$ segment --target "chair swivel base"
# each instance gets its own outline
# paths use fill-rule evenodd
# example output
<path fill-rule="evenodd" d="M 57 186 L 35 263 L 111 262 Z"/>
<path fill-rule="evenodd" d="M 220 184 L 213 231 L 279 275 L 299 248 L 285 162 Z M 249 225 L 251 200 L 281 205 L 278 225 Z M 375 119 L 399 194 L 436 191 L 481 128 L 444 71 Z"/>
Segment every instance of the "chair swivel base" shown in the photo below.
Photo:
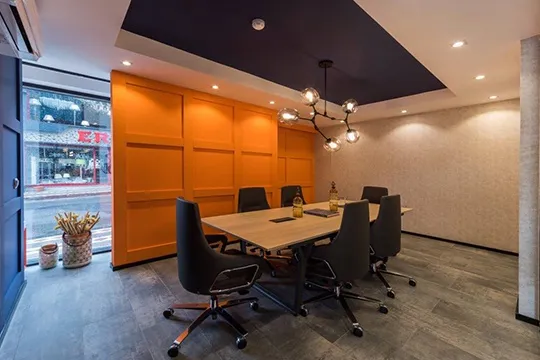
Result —
<path fill-rule="evenodd" d="M 415 287 L 417 284 L 416 280 L 411 276 L 400 273 L 387 270 L 386 264 L 384 263 L 378 266 L 373 266 L 372 272 L 374 272 L 385 287 L 387 291 L 387 296 L 390 298 L 395 298 L 395 292 L 391 286 L 383 275 L 384 274 L 400 277 L 408 279 L 409 286 Z"/>
<path fill-rule="evenodd" d="M 343 308 L 353 327 L 352 332 L 356 337 L 363 337 L 363 330 L 349 306 L 346 299 L 351 299 L 363 301 L 376 304 L 378 305 L 378 311 L 383 314 L 388 314 L 388 309 L 384 303 L 377 299 L 353 293 L 343 289 L 345 287 L 349 288 L 349 283 L 346 283 L 340 286 L 328 287 L 323 286 L 311 281 L 306 281 L 306 288 L 313 290 L 323 290 L 324 292 L 309 299 L 303 302 L 300 313 L 304 317 L 308 315 L 308 311 L 305 305 L 312 302 L 321 301 L 331 298 L 334 298 L 339 301 Z"/>
<path fill-rule="evenodd" d="M 253 297 L 229 300 L 219 305 L 217 296 L 212 296 L 209 304 L 201 303 L 178 304 L 174 304 L 163 312 L 163 316 L 169 320 L 174 314 L 174 309 L 197 310 L 203 311 L 175 340 L 168 350 L 168 356 L 172 358 L 178 356 L 180 347 L 182 343 L 188 336 L 197 327 L 207 318 L 211 316 L 214 321 L 219 316 L 222 318 L 235 330 L 238 335 L 236 339 L 236 344 L 239 349 L 244 349 L 247 345 L 246 337 L 248 333 L 226 310 L 227 308 L 247 303 L 249 303 L 252 310 L 257 311 L 259 307 L 258 298 Z"/>

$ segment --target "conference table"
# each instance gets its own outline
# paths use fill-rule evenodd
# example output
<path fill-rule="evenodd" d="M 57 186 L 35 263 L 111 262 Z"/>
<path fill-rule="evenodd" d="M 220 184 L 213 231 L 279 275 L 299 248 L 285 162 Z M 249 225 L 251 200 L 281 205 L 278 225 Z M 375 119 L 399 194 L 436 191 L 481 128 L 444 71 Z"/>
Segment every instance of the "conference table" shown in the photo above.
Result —
<path fill-rule="evenodd" d="M 296 272 L 294 300 L 292 306 L 258 281 L 254 287 L 260 292 L 295 315 L 299 313 L 303 300 L 303 292 L 306 274 L 307 262 L 313 246 L 316 241 L 333 237 L 338 231 L 340 227 L 343 209 L 339 207 L 339 215 L 328 218 L 306 214 L 301 218 L 290 221 L 276 223 L 270 220 L 292 216 L 292 207 L 284 207 L 250 212 L 238 213 L 202 218 L 203 223 L 240 239 L 244 243 L 251 244 L 265 251 L 275 251 L 289 248 L 294 252 L 298 262 Z M 315 209 L 329 209 L 328 201 L 304 205 L 304 210 Z M 370 222 L 374 222 L 378 217 L 379 205 L 370 203 L 369 208 Z M 411 208 L 401 208 L 402 215 L 412 210 Z M 245 252 L 245 246 L 241 247 Z"/>

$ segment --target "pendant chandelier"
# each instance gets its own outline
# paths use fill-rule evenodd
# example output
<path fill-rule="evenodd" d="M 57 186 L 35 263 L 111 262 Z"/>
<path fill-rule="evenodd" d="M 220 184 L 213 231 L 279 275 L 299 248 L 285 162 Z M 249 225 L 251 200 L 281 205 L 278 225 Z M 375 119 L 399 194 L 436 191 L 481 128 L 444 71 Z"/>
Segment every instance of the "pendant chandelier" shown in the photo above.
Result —
<path fill-rule="evenodd" d="M 327 83 L 327 70 L 332 67 L 334 61 L 328 60 L 320 60 L 319 67 L 324 69 L 324 112 L 319 112 L 315 106 L 320 99 L 320 95 L 316 89 L 310 87 L 303 90 L 301 94 L 302 98 L 302 104 L 312 107 L 311 118 L 305 118 L 301 117 L 297 109 L 289 108 L 283 108 L 278 113 L 278 118 L 281 123 L 292 125 L 296 123 L 300 120 L 305 120 L 311 122 L 315 130 L 325 139 L 324 148 L 331 153 L 340 150 L 342 144 L 338 138 L 325 136 L 316 123 L 316 117 L 321 116 L 329 119 L 333 121 L 339 121 L 346 124 L 347 130 L 345 136 L 347 142 L 352 143 L 356 143 L 359 139 L 359 133 L 356 129 L 351 129 L 348 122 L 349 115 L 356 112 L 358 108 L 358 104 L 356 100 L 352 99 L 346 100 L 342 105 L 342 109 L 346 116 L 341 120 L 327 114 L 327 103 L 326 99 Z"/>

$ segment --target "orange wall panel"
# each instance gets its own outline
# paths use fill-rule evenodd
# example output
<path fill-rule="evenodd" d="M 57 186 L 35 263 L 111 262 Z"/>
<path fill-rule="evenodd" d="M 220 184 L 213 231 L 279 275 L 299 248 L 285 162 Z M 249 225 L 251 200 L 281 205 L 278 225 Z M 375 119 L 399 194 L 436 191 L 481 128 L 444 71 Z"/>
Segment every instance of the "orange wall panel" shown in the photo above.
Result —
<path fill-rule="evenodd" d="M 129 180 L 127 184 L 127 191 L 167 190 L 172 189 L 184 189 L 183 172 L 183 148 L 160 147 L 145 145 L 139 145 L 129 144 L 126 148 L 126 159 L 125 163 L 126 169 L 126 174 Z"/>
<path fill-rule="evenodd" d="M 191 115 L 200 120 L 193 123 L 193 134 L 194 140 L 217 142 L 232 144 L 234 140 L 234 108 L 233 106 L 196 98 L 193 98 L 189 105 Z"/>
<path fill-rule="evenodd" d="M 286 184 L 295 184 L 308 186 L 312 186 L 313 159 L 299 158 L 288 158 L 286 164 Z"/>
<path fill-rule="evenodd" d="M 275 110 L 267 109 L 114 71 L 111 75 L 111 93 L 113 128 L 113 245 L 112 264 L 116 267 L 134 262 L 171 254 L 176 251 L 175 200 L 180 196 L 198 202 L 202 217 L 236 212 L 238 191 L 241 187 L 264 186 L 271 206 L 280 206 L 280 187 L 293 180 L 305 187 L 306 199 L 312 199 L 313 187 L 312 141 L 313 133 L 310 128 L 298 126 L 283 128 L 278 126 Z M 204 227 L 205 232 L 212 233 L 217 231 Z"/>
<path fill-rule="evenodd" d="M 314 196 L 313 185 L 314 187 L 314 151 L 313 144 L 315 134 L 302 128 L 284 127 L 280 127 L 279 130 L 278 152 L 279 156 L 278 163 L 278 182 L 281 187 L 287 185 L 301 185 L 306 202 L 313 202 Z"/>
<path fill-rule="evenodd" d="M 239 109 L 235 115 L 240 122 L 241 134 L 241 145 L 243 149 L 254 151 L 264 151 L 271 153 L 276 151 L 275 146 L 277 135 L 277 128 L 275 120 L 272 119 L 272 115 L 251 110 Z"/>
<path fill-rule="evenodd" d="M 195 149 L 193 155 L 194 155 L 193 172 L 193 179 L 194 189 L 228 188 L 234 188 L 234 152 L 226 151 L 203 149 Z"/>
<path fill-rule="evenodd" d="M 241 158 L 242 164 L 241 185 L 242 187 L 253 186 L 257 186 L 272 187 L 272 182 L 273 169 L 272 164 L 272 156 L 265 154 L 253 154 L 249 153 L 247 154 L 242 154 Z"/>
<path fill-rule="evenodd" d="M 175 228 L 176 206 L 175 199 L 140 202 L 132 202 L 128 204 L 126 217 L 127 227 L 128 259 L 130 262 L 142 260 L 146 258 L 146 251 L 150 250 L 155 257 L 166 255 L 174 251 L 176 242 L 176 232 Z"/>
<path fill-rule="evenodd" d="M 183 96 L 178 94 L 170 93 L 164 90 L 146 87 L 135 84 L 127 84 L 126 88 L 127 92 L 126 96 L 130 98 L 130 120 L 125 122 L 126 129 L 126 133 L 131 134 L 145 134 L 157 136 L 174 137 L 183 138 Z"/>

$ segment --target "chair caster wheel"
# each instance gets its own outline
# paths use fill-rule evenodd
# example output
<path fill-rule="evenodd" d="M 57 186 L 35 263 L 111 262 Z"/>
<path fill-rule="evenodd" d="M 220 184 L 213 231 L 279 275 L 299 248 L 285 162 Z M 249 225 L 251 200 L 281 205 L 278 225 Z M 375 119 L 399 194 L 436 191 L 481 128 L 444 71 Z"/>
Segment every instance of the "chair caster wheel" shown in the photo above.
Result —
<path fill-rule="evenodd" d="M 380 305 L 378 311 L 383 314 L 387 314 L 388 312 L 388 308 L 384 305 Z"/>
<path fill-rule="evenodd" d="M 381 270 L 386 271 L 387 269 L 387 268 L 386 264 L 382 264 L 379 266 L 379 270 Z"/>
<path fill-rule="evenodd" d="M 275 278 L 277 275 L 275 270 L 272 270 L 270 274 L 272 278 L 273 276 Z"/>
<path fill-rule="evenodd" d="M 413 287 L 415 287 L 417 285 L 416 280 L 412 279 L 409 279 L 409 285 Z"/>
<path fill-rule="evenodd" d="M 302 306 L 300 309 L 300 310 L 299 314 L 303 317 L 307 317 L 309 313 L 307 308 L 306 308 Z"/>
<path fill-rule="evenodd" d="M 169 319 L 174 313 L 174 309 L 170 308 L 169 308 L 164 311 L 163 312 L 163 316 L 167 319 Z"/>
<path fill-rule="evenodd" d="M 167 352 L 168 356 L 172 358 L 174 358 L 178 356 L 179 352 L 179 348 L 180 346 L 176 344 L 172 344 L 174 345 L 171 345 Z"/>
<path fill-rule="evenodd" d="M 238 337 L 236 340 L 236 344 L 237 348 L 241 350 L 244 349 L 247 345 L 247 340 L 243 337 Z"/>
<path fill-rule="evenodd" d="M 353 288 L 353 284 L 350 282 L 345 282 L 344 284 L 344 288 L 350 290 Z"/>
<path fill-rule="evenodd" d="M 363 335 L 363 330 L 362 328 L 358 326 L 359 327 L 354 327 L 352 333 L 357 337 L 362 337 Z"/>
<path fill-rule="evenodd" d="M 395 292 L 393 290 L 389 290 L 388 292 L 387 290 L 387 296 L 390 298 L 394 299 L 395 297 Z"/>
<path fill-rule="evenodd" d="M 254 301 L 253 301 L 251 302 L 250 303 L 250 307 L 253 311 L 257 311 L 259 309 L 259 305 L 258 302 Z"/>

